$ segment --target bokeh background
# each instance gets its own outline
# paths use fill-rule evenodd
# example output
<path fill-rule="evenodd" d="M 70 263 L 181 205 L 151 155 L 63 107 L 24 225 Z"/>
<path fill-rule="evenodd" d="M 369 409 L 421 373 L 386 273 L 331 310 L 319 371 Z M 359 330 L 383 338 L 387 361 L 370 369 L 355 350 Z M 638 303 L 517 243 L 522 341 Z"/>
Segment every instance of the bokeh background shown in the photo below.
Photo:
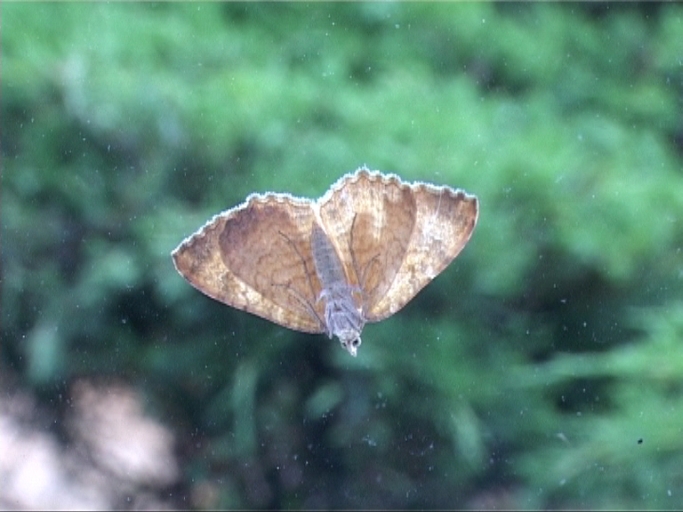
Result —
<path fill-rule="evenodd" d="M 683 508 L 683 4 L 526 4 L 504 3 L 182 4 L 2 4 L 2 239 L 0 381 L 0 506 L 4 508 L 380 508 Z M 293 332 L 212 301 L 189 286 L 174 270 L 169 252 L 214 214 L 240 203 L 250 192 L 283 191 L 316 199 L 340 176 L 364 164 L 402 177 L 464 188 L 480 197 L 481 215 L 472 240 L 454 263 L 395 317 L 366 327 L 358 359 L 351 358 L 335 340 Z"/>

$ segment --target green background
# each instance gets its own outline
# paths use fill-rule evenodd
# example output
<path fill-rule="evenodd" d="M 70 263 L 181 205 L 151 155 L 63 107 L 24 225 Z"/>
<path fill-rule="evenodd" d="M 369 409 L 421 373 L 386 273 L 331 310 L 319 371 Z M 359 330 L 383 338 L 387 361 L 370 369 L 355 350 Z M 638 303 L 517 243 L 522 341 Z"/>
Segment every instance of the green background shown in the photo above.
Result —
<path fill-rule="evenodd" d="M 342 4 L 3 4 L 2 8 L 2 383 L 8 394 L 29 388 L 43 409 L 65 410 L 71 383 L 84 377 L 123 380 L 141 391 L 147 411 L 174 431 L 182 475 L 171 492 L 177 506 L 199 506 L 188 499 L 203 484 L 215 491 L 206 507 L 683 508 L 683 5 L 675 4 L 346 3 Z M 481 212 L 472 240 L 454 263 L 396 316 L 366 327 L 358 359 L 350 358 L 335 340 L 293 332 L 212 301 L 188 285 L 174 270 L 169 252 L 215 213 L 240 203 L 251 192 L 279 191 L 316 199 L 340 176 L 364 164 L 402 177 L 463 188 L 479 197 Z"/>

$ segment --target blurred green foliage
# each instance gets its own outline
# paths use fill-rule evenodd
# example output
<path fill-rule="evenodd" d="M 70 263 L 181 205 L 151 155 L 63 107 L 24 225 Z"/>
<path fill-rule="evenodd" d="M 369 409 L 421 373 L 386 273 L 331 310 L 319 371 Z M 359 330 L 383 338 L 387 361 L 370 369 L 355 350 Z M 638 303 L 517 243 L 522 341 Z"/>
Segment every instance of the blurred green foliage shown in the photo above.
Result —
<path fill-rule="evenodd" d="M 350 4 L 75 4 L 3 4 L 2 9 L 2 371 L 6 381 L 35 389 L 48 407 L 66 407 L 58 398 L 78 376 L 123 377 L 144 392 L 151 410 L 177 433 L 184 478 L 176 492 L 179 506 L 190 506 L 201 485 L 216 490 L 215 507 L 332 507 L 683 508 L 683 7 L 679 4 L 354 3 Z M 481 217 L 472 240 L 456 262 L 395 317 L 366 329 L 358 359 L 353 360 L 333 340 L 291 332 L 214 302 L 190 287 L 173 269 L 169 251 L 214 214 L 241 202 L 250 192 L 271 190 L 318 198 L 338 176 L 363 164 L 402 176 L 461 187 L 481 198 Z"/>

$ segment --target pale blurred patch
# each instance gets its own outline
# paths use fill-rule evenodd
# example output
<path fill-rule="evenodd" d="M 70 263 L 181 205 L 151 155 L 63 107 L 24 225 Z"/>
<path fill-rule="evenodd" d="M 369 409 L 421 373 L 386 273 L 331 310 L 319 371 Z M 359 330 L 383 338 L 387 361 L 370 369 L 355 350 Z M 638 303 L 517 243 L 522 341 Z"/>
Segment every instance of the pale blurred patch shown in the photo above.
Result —
<path fill-rule="evenodd" d="M 179 478 L 178 466 L 173 451 L 174 438 L 169 430 L 144 413 L 141 397 L 132 389 L 122 384 L 101 386 L 82 380 L 74 385 L 68 398 L 73 407 L 65 419 L 70 442 L 64 444 L 59 442 L 55 434 L 41 427 L 40 415 L 32 398 L 25 394 L 2 394 L 0 400 L 0 509 L 96 509 L 100 510 L 125 508 L 146 509 L 173 508 L 173 503 L 159 499 L 160 492 Z"/>

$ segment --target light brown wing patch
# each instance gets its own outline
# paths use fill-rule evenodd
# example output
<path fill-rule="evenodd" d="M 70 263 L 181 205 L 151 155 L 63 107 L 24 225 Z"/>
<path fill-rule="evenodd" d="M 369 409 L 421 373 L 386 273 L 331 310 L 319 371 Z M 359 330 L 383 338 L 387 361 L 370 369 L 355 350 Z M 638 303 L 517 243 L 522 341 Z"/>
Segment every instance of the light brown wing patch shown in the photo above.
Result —
<path fill-rule="evenodd" d="M 193 286 L 207 295 L 230 306 L 247 311 L 291 329 L 314 333 L 324 332 L 323 305 L 317 300 L 320 293 L 320 283 L 316 275 L 310 247 L 310 237 L 314 216 L 310 201 L 283 194 L 251 195 L 245 204 L 218 215 L 178 247 L 172 254 L 176 268 Z"/>
<path fill-rule="evenodd" d="M 342 177 L 319 202 L 322 219 L 326 229 L 336 243 L 343 260 L 350 268 L 364 294 L 364 316 L 367 321 L 374 322 L 386 318 L 401 309 L 425 286 L 449 265 L 470 239 L 478 217 L 478 199 L 461 190 L 418 182 L 408 184 L 395 175 L 360 169 L 355 173 Z"/>

